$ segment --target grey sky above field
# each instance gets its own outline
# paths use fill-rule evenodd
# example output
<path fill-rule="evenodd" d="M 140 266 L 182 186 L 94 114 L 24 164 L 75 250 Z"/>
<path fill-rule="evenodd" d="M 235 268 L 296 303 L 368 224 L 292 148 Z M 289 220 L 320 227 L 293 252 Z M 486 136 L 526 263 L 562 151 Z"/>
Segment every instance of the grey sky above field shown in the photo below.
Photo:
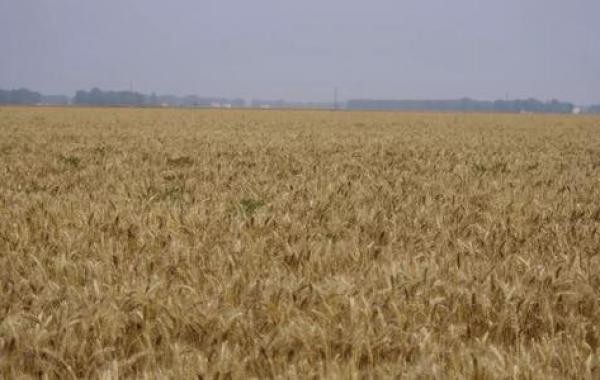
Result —
<path fill-rule="evenodd" d="M 534 97 L 542 99 L 558 98 L 584 104 L 600 102 L 600 0 L 375 0 L 371 1 L 327 0 L 286 1 L 282 0 L 111 0 L 93 1 L 71 0 L 0 0 L 0 88 L 28 87 L 46 93 L 68 93 L 97 86 L 106 89 L 129 89 L 131 82 L 135 90 L 143 92 L 297 100 L 332 100 L 334 87 L 338 85 L 341 98 L 456 98 L 464 96 L 483 99 Z"/>

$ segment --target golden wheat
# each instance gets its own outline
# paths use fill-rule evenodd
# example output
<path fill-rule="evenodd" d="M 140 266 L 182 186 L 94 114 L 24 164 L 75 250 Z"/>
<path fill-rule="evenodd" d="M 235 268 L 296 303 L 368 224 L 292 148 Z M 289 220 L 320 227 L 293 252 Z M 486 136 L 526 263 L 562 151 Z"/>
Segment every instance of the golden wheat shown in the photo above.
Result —
<path fill-rule="evenodd" d="M 600 378 L 600 119 L 562 116 L 363 113 L 355 112 L 129 109 L 0 108 L 0 376 L 7 378 L 350 378 L 402 376 L 408 378 Z"/>

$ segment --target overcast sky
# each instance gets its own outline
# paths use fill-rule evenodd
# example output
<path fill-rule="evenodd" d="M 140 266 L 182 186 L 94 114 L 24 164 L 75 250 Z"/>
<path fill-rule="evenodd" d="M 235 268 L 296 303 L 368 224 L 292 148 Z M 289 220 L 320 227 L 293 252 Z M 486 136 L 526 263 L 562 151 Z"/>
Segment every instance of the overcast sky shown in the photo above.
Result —
<path fill-rule="evenodd" d="M 131 82 L 136 91 L 164 93 L 297 100 L 332 100 L 334 87 L 338 85 L 341 98 L 456 98 L 465 96 L 484 99 L 530 97 L 545 99 L 558 98 L 583 104 L 600 103 L 600 0 L 305 0 L 299 1 L 269 0 L 0 0 L 0 88 L 28 87 L 46 93 L 72 93 L 81 88 L 128 89 Z"/>

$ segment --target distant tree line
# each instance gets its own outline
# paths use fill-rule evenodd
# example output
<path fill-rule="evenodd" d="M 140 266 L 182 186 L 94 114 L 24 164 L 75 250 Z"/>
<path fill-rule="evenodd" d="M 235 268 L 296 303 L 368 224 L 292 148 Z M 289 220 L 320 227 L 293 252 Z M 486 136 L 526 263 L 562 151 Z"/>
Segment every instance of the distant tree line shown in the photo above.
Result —
<path fill-rule="evenodd" d="M 583 110 L 587 113 L 600 114 L 600 105 L 595 105 L 593 106 L 588 107 Z"/>
<path fill-rule="evenodd" d="M 158 95 L 154 94 L 148 95 L 130 91 L 105 91 L 95 88 L 89 91 L 78 90 L 73 100 L 73 104 L 79 105 L 96 106 L 161 106 L 194 107 L 214 107 L 218 106 L 223 107 L 244 107 L 246 102 L 242 99 L 232 99 L 213 97 L 201 97 L 194 95 L 190 95 L 182 97 L 171 95 Z"/>
<path fill-rule="evenodd" d="M 473 112 L 497 112 L 516 113 L 523 112 L 546 113 L 572 113 L 575 106 L 570 103 L 553 100 L 549 102 L 542 102 L 536 99 L 483 101 L 466 98 L 454 100 L 384 100 L 362 99 L 349 100 L 347 103 L 347 109 L 378 110 L 394 110 L 417 111 L 450 111 Z"/>
<path fill-rule="evenodd" d="M 21 89 L 9 90 L 4 90 L 0 89 L 0 104 L 17 105 L 30 105 L 37 104 L 41 103 L 42 99 L 42 94 L 22 88 Z"/>
<path fill-rule="evenodd" d="M 247 106 L 245 100 L 240 98 L 233 99 L 218 97 L 202 97 L 195 95 L 182 96 L 168 95 L 144 94 L 132 91 L 107 91 L 95 88 L 88 91 L 84 90 L 77 91 L 73 98 L 65 95 L 43 95 L 37 92 L 22 88 L 11 90 L 0 90 L 0 104 L 13 105 L 66 105 L 71 104 L 89 106 L 119 106 L 146 107 L 160 106 L 183 107 L 222 107 L 227 108 L 234 107 L 239 108 Z M 578 108 L 571 103 L 554 100 L 547 102 L 543 102 L 536 99 L 481 101 L 467 98 L 452 100 L 395 100 L 355 99 L 345 102 L 345 108 L 353 110 L 389 110 L 422 111 L 475 112 L 492 112 L 515 113 L 525 112 L 540 113 L 571 113 L 575 112 L 592 113 L 600 113 L 600 105 Z M 330 102 L 290 102 L 283 100 L 267 100 L 253 99 L 248 106 L 256 108 L 313 108 L 331 109 L 336 106 Z M 340 104 L 344 108 L 344 103 Z"/>
<path fill-rule="evenodd" d="M 87 91 L 82 90 L 77 91 L 72 103 L 79 105 L 98 106 L 116 106 L 120 105 L 125 106 L 141 106 L 145 104 L 145 96 L 139 93 L 128 91 L 103 91 L 97 88 Z"/>
<path fill-rule="evenodd" d="M 39 93 L 25 89 L 7 90 L 0 89 L 0 104 L 11 105 L 67 105 L 69 104 L 91 106 L 162 106 L 185 107 L 246 107 L 245 100 L 240 98 L 232 99 L 217 97 L 202 97 L 195 95 L 190 95 L 181 97 L 172 95 L 158 95 L 154 94 L 148 95 L 131 91 L 105 91 L 98 88 L 94 88 L 88 91 L 82 90 L 77 91 L 73 99 L 65 95 L 43 95 Z"/>
<path fill-rule="evenodd" d="M 71 99 L 69 96 L 63 95 L 46 95 L 42 94 L 42 98 L 41 103 L 44 105 L 67 105 L 71 103 Z"/>

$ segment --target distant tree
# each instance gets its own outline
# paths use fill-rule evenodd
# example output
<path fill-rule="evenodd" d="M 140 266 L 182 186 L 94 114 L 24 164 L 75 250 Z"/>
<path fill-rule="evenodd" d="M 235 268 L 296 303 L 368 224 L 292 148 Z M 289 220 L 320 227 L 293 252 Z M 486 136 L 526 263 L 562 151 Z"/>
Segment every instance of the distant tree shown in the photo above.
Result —
<path fill-rule="evenodd" d="M 146 96 L 139 93 L 128 91 L 103 91 L 98 88 L 94 88 L 89 92 L 81 90 L 77 92 L 74 98 L 74 104 L 98 106 L 117 106 L 121 105 L 134 106 L 141 106 L 146 104 Z"/>
<path fill-rule="evenodd" d="M 428 111 L 450 111 L 473 112 L 492 112 L 511 113 L 528 112 L 551 113 L 572 113 L 574 105 L 570 103 L 560 102 L 556 100 L 546 103 L 540 101 L 532 98 L 523 100 L 497 100 L 492 102 L 486 101 L 478 101 L 467 98 L 463 98 L 458 100 L 380 100 L 362 99 L 348 100 L 347 105 L 348 109 L 385 110 Z"/>
<path fill-rule="evenodd" d="M 40 93 L 21 88 L 22 89 L 10 90 L 0 90 L 0 104 L 27 105 L 37 104 L 41 103 L 42 97 Z"/>
<path fill-rule="evenodd" d="M 157 95 L 154 93 L 152 93 L 148 98 L 147 96 L 146 103 L 147 105 L 156 106 L 154 105 L 159 105 L 159 103 Z"/>
<path fill-rule="evenodd" d="M 587 107 L 585 110 L 586 113 L 590 113 L 599 114 L 600 112 L 600 105 L 592 105 L 594 106 Z"/>

